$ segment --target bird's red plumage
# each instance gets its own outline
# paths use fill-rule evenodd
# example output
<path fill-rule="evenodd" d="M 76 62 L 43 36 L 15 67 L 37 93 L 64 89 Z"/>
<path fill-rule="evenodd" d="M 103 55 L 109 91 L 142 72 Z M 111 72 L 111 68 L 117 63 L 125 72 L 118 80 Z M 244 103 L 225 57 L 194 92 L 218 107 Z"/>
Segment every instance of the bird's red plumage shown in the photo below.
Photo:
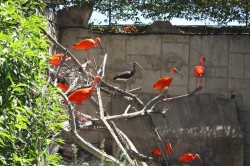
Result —
<path fill-rule="evenodd" d="M 152 151 L 152 155 L 157 156 L 161 156 L 162 155 L 160 149 L 158 148 Z M 166 144 L 164 148 L 165 152 L 169 154 L 171 151 L 171 144 L 169 143 L 167 144 Z"/>
<path fill-rule="evenodd" d="M 66 92 L 68 90 L 69 86 L 68 84 L 63 84 L 57 83 L 56 86 L 60 88 L 63 92 Z"/>
<path fill-rule="evenodd" d="M 195 66 L 194 71 L 195 76 L 198 77 L 202 77 L 204 73 L 204 67 L 202 66 Z"/>
<path fill-rule="evenodd" d="M 86 51 L 90 48 L 95 47 L 99 42 L 94 41 L 96 40 L 90 39 L 85 39 L 81 41 L 73 46 L 73 49 L 82 49 Z"/>
<path fill-rule="evenodd" d="M 194 155 L 190 153 L 187 153 L 183 155 L 179 158 L 180 163 L 181 162 L 186 163 L 191 161 L 194 160 L 200 156 L 197 154 Z"/>
<path fill-rule="evenodd" d="M 61 61 L 62 58 L 63 60 L 64 56 L 63 54 L 54 54 L 54 55 L 50 57 L 49 64 L 56 66 L 60 65 Z M 66 56 L 66 59 L 70 57 Z"/>
<path fill-rule="evenodd" d="M 75 91 L 71 94 L 68 97 L 69 101 L 75 103 L 79 105 L 83 103 L 82 102 L 86 100 L 92 93 L 92 92 L 96 86 L 97 82 L 101 81 L 101 77 L 99 76 L 95 76 L 94 79 L 92 86 L 88 88 L 85 88 L 79 89 Z M 61 102 L 64 104 L 66 104 L 66 101 Z"/>
<path fill-rule="evenodd" d="M 164 77 L 166 78 L 162 78 L 156 82 L 153 86 L 154 91 L 155 90 L 160 89 L 161 91 L 166 87 L 170 86 L 171 83 L 173 79 L 172 77 Z"/>
<path fill-rule="evenodd" d="M 83 89 L 79 89 L 75 91 L 71 94 L 68 96 L 69 101 L 74 102 L 72 103 L 82 104 L 82 102 L 86 100 L 91 94 L 93 90 L 90 89 L 92 88 L 85 88 Z"/>

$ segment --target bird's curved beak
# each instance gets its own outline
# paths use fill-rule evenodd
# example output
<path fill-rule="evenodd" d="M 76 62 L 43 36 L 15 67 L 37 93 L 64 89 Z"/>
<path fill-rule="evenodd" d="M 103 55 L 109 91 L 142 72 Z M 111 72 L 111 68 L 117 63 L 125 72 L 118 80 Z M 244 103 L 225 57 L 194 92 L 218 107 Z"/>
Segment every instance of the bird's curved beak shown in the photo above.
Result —
<path fill-rule="evenodd" d="M 102 51 L 103 54 L 103 48 L 100 40 L 99 44 Z"/>
<path fill-rule="evenodd" d="M 199 161 L 200 159 L 201 165 L 203 165 L 203 163 L 200 157 L 198 156 Z"/>
<path fill-rule="evenodd" d="M 205 60 L 205 61 L 211 64 L 212 65 L 214 64 L 210 61 L 206 59 Z"/>
<path fill-rule="evenodd" d="M 143 67 L 138 63 L 135 63 L 140 67 L 143 71 Z"/>
<path fill-rule="evenodd" d="M 183 77 L 183 75 L 177 70 L 175 71 Z"/>

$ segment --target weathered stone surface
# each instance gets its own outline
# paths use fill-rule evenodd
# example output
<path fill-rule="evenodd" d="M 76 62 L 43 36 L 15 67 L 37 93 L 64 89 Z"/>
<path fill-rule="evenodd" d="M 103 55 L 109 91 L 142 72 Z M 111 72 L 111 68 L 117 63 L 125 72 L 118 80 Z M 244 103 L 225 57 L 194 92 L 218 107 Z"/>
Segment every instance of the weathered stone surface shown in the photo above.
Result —
<path fill-rule="evenodd" d="M 146 33 L 179 33 L 179 30 L 175 27 L 173 27 L 170 21 L 154 21 L 148 28 L 146 31 Z"/>
<path fill-rule="evenodd" d="M 249 36 L 239 35 L 235 36 L 232 36 L 230 39 L 230 52 L 235 53 L 250 53 L 250 49 L 249 44 L 250 46 Z"/>
<path fill-rule="evenodd" d="M 200 63 L 200 56 L 203 55 L 210 61 L 212 62 L 213 66 L 228 66 L 228 42 L 229 38 L 225 36 L 190 36 L 190 64 L 195 65 L 201 64 Z"/>
<path fill-rule="evenodd" d="M 243 165 L 243 136 L 239 122 L 237 118 L 237 114 L 236 107 L 233 101 L 217 97 L 210 95 L 205 94 L 201 95 L 193 95 L 192 97 L 188 97 L 173 101 L 159 104 L 155 109 L 159 111 L 163 110 L 165 107 L 169 109 L 165 117 L 158 115 L 154 115 L 153 118 L 159 133 L 164 142 L 171 141 L 175 156 L 171 156 L 171 159 L 176 159 L 176 157 L 186 152 L 199 153 L 204 163 L 208 165 L 227 165 L 229 162 L 233 166 Z M 131 138 L 135 140 L 135 144 L 138 148 L 138 150 L 149 156 L 151 152 L 156 146 L 149 128 L 144 120 L 139 118 L 130 120 L 117 122 L 117 125 Z M 113 98 L 113 109 L 122 111 L 126 108 L 127 103 L 123 101 Z M 193 165 L 199 165 L 198 162 Z M 145 142 L 147 142 L 147 146 L 145 146 Z M 148 137 L 141 137 L 142 135 Z M 148 101 L 149 97 L 145 100 Z"/>
<path fill-rule="evenodd" d="M 57 23 L 61 25 L 62 26 L 66 26 L 63 28 L 67 28 L 67 26 L 81 26 L 88 27 L 88 22 L 92 14 L 93 10 L 93 8 L 88 7 L 84 7 L 75 6 L 66 8 L 63 9 L 58 11 L 57 14 Z"/>
<path fill-rule="evenodd" d="M 179 43 L 188 44 L 190 40 L 190 36 L 186 35 L 174 35 L 170 34 L 172 35 L 163 35 L 162 38 L 162 43 Z"/>
<path fill-rule="evenodd" d="M 182 60 L 184 64 L 188 64 L 189 52 L 189 44 L 183 43 L 163 43 L 162 45 L 162 49 L 163 53 L 168 55 L 168 54 L 177 56 L 178 58 Z"/>
<path fill-rule="evenodd" d="M 134 54 L 151 55 L 160 54 L 161 42 L 161 36 L 159 35 L 148 35 L 146 36 L 129 36 L 131 37 L 127 38 L 126 45 L 126 53 L 129 54 Z"/>
<path fill-rule="evenodd" d="M 133 83 L 131 88 L 141 87 L 142 88 L 144 93 L 160 93 L 157 91 L 153 91 L 153 86 L 156 81 L 160 78 L 161 78 L 161 73 L 160 71 L 144 70 L 140 73 L 142 74 L 142 78 L 138 79 Z"/>
<path fill-rule="evenodd" d="M 216 77 L 221 78 L 221 77 L 224 78 L 228 77 L 228 74 L 227 67 L 216 67 Z"/>
<path fill-rule="evenodd" d="M 111 35 L 113 36 L 107 36 L 105 37 L 107 42 L 106 43 L 105 47 L 104 45 L 105 50 L 108 54 L 107 62 L 107 66 L 111 66 L 116 64 L 117 61 L 125 62 L 126 56 L 126 38 L 121 38 L 121 36 Z"/>
<path fill-rule="evenodd" d="M 244 78 L 244 54 L 230 54 L 229 57 L 229 78 Z"/>
<path fill-rule="evenodd" d="M 236 99 L 237 105 L 241 111 L 249 111 L 250 105 L 249 99 L 250 97 L 250 90 L 249 88 L 250 84 L 250 80 L 236 79 L 229 79 L 228 82 L 228 91 L 236 93 Z"/>
<path fill-rule="evenodd" d="M 206 93 L 218 94 L 221 95 L 219 94 L 224 94 L 226 93 L 228 89 L 227 87 L 228 83 L 227 78 L 207 78 L 206 81 Z M 225 85 L 223 86 L 217 86 L 219 85 Z"/>

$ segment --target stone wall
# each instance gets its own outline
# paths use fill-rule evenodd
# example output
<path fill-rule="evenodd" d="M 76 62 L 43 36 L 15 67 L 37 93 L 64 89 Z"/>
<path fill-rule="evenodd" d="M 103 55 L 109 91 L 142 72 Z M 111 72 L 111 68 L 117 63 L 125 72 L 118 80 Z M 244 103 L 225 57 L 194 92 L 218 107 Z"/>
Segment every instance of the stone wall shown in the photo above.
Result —
<path fill-rule="evenodd" d="M 112 79 L 117 73 L 127 70 L 132 69 L 132 62 L 137 61 L 145 70 L 138 70 L 133 78 L 127 82 L 126 87 L 128 89 L 142 87 L 142 91 L 137 93 L 143 98 L 150 99 L 159 93 L 158 91 L 153 91 L 152 86 L 159 78 L 170 75 L 170 69 L 175 66 L 183 75 L 183 77 L 176 75 L 168 92 L 169 97 L 188 93 L 194 89 L 196 85 L 196 79 L 193 73 L 194 66 L 199 64 L 199 57 L 204 54 L 212 64 L 206 63 L 205 68 L 206 72 L 202 84 L 202 90 L 193 97 L 179 101 L 176 106 L 170 103 L 173 113 L 168 115 L 179 122 L 170 122 L 166 119 L 156 118 L 163 138 L 172 140 L 178 155 L 189 150 L 193 152 L 201 153 L 205 156 L 210 156 L 204 158 L 206 164 L 211 165 L 219 165 L 220 156 L 224 161 L 223 165 L 243 165 L 243 156 L 245 166 L 250 165 L 250 87 L 250 35 L 190 35 L 168 34 L 101 34 L 93 33 L 84 28 L 72 28 L 68 27 L 60 30 L 58 38 L 63 45 L 68 47 L 71 52 L 83 63 L 83 51 L 78 51 L 72 50 L 72 45 L 85 38 L 91 38 L 100 37 L 104 48 L 104 52 L 108 53 L 105 81 L 115 86 L 122 87 L 121 83 L 114 82 Z M 128 127 L 126 134 L 131 136 L 133 141 L 139 145 L 139 150 L 145 152 L 150 156 L 150 150 L 157 146 L 148 138 L 150 134 L 149 130 L 142 119 L 138 118 L 132 120 L 127 123 Z M 105 108 L 110 113 L 117 114 L 118 100 L 104 95 Z M 98 66 L 101 64 L 103 55 L 100 48 L 92 48 L 88 53 L 90 60 L 94 57 Z M 96 110 L 89 102 L 85 102 L 82 107 L 83 112 L 96 116 Z M 218 155 L 224 153 L 229 154 L 230 160 Z M 190 124 L 196 124 L 181 131 L 179 130 L 185 125 L 189 126 Z M 204 94 L 208 100 L 213 103 L 206 103 L 204 100 Z M 214 119 L 221 124 L 213 125 Z M 211 109 L 219 111 L 210 114 Z M 206 135 L 202 135 L 202 131 L 206 131 Z M 143 148 L 142 142 L 148 146 Z M 213 158 L 215 157 L 214 161 L 207 161 Z M 204 114 L 199 112 L 205 109 Z M 184 118 L 187 113 L 189 118 Z M 244 140 L 242 136 L 242 130 L 244 135 Z M 197 143 L 190 143 L 193 141 L 199 142 Z M 185 141 L 189 144 L 184 145 Z M 210 108 L 210 104 L 214 106 Z M 205 108 L 209 105 L 209 109 Z"/>

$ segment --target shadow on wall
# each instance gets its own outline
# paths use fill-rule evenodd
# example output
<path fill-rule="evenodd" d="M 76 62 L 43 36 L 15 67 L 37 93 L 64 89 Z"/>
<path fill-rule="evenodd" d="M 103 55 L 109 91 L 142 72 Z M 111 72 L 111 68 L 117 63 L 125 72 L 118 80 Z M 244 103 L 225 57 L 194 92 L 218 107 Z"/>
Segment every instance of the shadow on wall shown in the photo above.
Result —
<path fill-rule="evenodd" d="M 205 165 L 217 166 L 222 165 L 238 166 L 243 164 L 243 136 L 237 116 L 235 104 L 233 100 L 226 99 L 207 94 L 203 94 L 201 95 L 195 95 L 173 101 L 160 103 L 155 107 L 155 111 L 161 111 L 166 108 L 168 109 L 164 118 L 161 114 L 153 114 L 153 119 L 164 144 L 169 140 L 171 143 L 173 148 L 174 154 L 170 156 L 171 160 L 176 161 L 183 153 L 199 153 Z M 152 134 L 150 129 L 142 117 L 129 120 L 116 122 L 118 127 L 127 134 L 127 135 L 133 142 L 140 152 L 150 156 L 153 149 L 157 148 L 157 145 Z M 115 98 L 112 98 L 112 104 L 113 114 L 118 114 L 124 111 L 128 104 L 125 102 Z M 141 98 L 145 98 L 149 99 L 152 97 L 145 97 L 147 94 L 143 94 Z M 200 165 L 200 163 L 195 161 L 191 165 Z M 148 96 L 152 96 L 149 93 Z"/>

